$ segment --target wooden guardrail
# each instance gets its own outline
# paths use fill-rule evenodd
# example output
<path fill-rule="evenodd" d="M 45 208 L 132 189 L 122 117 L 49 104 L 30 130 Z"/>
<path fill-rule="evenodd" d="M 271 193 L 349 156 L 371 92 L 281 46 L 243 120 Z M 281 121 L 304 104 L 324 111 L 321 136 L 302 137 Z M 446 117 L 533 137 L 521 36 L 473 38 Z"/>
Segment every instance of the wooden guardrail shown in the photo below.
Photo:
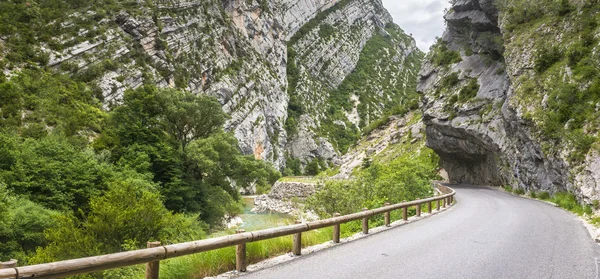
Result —
<path fill-rule="evenodd" d="M 240 230 L 236 234 L 184 243 L 160 246 L 160 243 L 152 242 L 147 243 L 149 248 L 138 250 L 70 260 L 20 267 L 12 265 L 0 270 L 0 279 L 49 278 L 59 278 L 139 264 L 146 263 L 146 279 L 158 279 L 159 261 L 166 259 L 218 249 L 231 246 L 237 246 L 236 253 L 236 269 L 242 272 L 246 270 L 246 243 L 284 236 L 293 235 L 292 253 L 299 256 L 301 252 L 301 233 L 321 228 L 333 226 L 333 242 L 340 243 L 340 225 L 344 223 L 362 219 L 362 229 L 364 234 L 368 234 L 368 218 L 380 214 L 384 214 L 386 227 L 390 225 L 390 212 L 394 210 L 403 209 L 403 220 L 408 220 L 407 210 L 411 207 L 416 207 L 417 216 L 421 216 L 421 208 L 423 204 L 428 204 L 428 212 L 432 213 L 432 203 L 437 201 L 437 212 L 442 207 L 448 207 L 453 203 L 455 191 L 449 187 L 436 183 L 437 188 L 442 194 L 434 197 L 391 205 L 387 203 L 382 207 L 372 210 L 365 208 L 362 212 L 341 216 L 335 213 L 333 218 L 250 232 Z"/>

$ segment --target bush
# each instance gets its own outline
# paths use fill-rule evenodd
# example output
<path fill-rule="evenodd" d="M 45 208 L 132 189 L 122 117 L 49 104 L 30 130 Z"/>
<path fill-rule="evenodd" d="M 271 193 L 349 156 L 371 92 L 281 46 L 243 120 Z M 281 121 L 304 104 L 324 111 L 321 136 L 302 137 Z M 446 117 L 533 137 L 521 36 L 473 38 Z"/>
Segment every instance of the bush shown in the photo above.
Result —
<path fill-rule="evenodd" d="M 480 88 L 477 78 L 472 78 L 467 85 L 463 87 L 459 93 L 459 97 L 458 100 L 462 102 L 465 102 L 476 97 L 478 92 Z"/>
<path fill-rule="evenodd" d="M 335 28 L 332 26 L 328 24 L 322 24 L 321 26 L 320 24 L 319 35 L 321 39 L 327 39 L 331 37 L 335 32 Z"/>
<path fill-rule="evenodd" d="M 457 72 L 452 72 L 452 73 L 444 77 L 441 82 L 441 88 L 446 89 L 452 88 L 459 84 L 459 73 Z"/>
<path fill-rule="evenodd" d="M 537 50 L 535 57 L 535 64 L 534 68 L 537 73 L 540 74 L 544 72 L 552 66 L 563 58 L 563 53 L 558 46 L 555 46 L 548 48 L 545 47 Z"/>
<path fill-rule="evenodd" d="M 436 173 L 438 166 L 437 160 L 431 160 L 436 156 L 431 149 L 423 152 L 414 158 L 409 154 L 405 154 L 386 164 L 372 162 L 368 168 L 360 170 L 356 180 L 346 181 L 329 181 L 312 196 L 307 199 L 307 206 L 323 217 L 328 217 L 335 213 L 347 214 L 358 212 L 365 208 L 374 208 L 382 206 L 385 202 L 398 203 L 404 200 L 414 200 L 430 196 L 432 192 L 430 181 L 436 178 Z"/>
<path fill-rule="evenodd" d="M 431 53 L 432 53 L 431 60 L 435 65 L 440 66 L 444 66 L 457 63 L 462 61 L 460 54 L 460 52 L 451 50 L 448 48 L 447 43 L 440 38 L 434 46 L 432 46 Z"/>

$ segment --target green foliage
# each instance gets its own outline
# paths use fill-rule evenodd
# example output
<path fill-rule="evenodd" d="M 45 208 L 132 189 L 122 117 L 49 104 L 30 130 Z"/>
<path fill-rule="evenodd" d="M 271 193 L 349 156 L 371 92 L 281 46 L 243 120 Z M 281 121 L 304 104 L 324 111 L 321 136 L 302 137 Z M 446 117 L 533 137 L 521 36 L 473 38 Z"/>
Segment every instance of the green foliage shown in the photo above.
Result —
<path fill-rule="evenodd" d="M 302 105 L 296 93 L 296 89 L 300 78 L 300 73 L 297 67 L 296 62 L 296 53 L 291 44 L 288 44 L 288 54 L 286 72 L 288 80 L 288 85 L 287 92 L 290 99 L 288 105 L 288 117 L 285 123 L 285 128 L 288 135 L 289 136 L 295 135 L 297 131 L 298 119 L 303 114 L 304 110 Z"/>
<path fill-rule="evenodd" d="M 476 97 L 478 92 L 480 88 L 480 86 L 477 79 L 473 78 L 474 79 L 470 79 L 469 83 L 463 87 L 460 91 L 458 95 L 458 101 L 463 102 L 465 102 L 472 99 Z"/>
<path fill-rule="evenodd" d="M 537 197 L 542 200 L 549 200 L 550 198 L 550 194 L 548 192 L 542 191 L 537 193 Z"/>
<path fill-rule="evenodd" d="M 321 39 L 327 39 L 331 37 L 335 32 L 335 28 L 332 26 L 328 24 L 323 24 L 319 26 L 319 35 Z"/>
<path fill-rule="evenodd" d="M 235 269 L 235 246 L 226 248 L 194 254 L 184 257 L 180 257 L 161 261 L 161 267 L 160 274 L 166 278 L 203 278 L 207 276 L 214 276 Z M 291 252 L 291 246 L 292 236 L 288 236 L 248 243 L 247 246 L 247 256 L 248 264 L 253 264 L 268 258 Z M 306 247 L 327 242 L 331 240 L 332 228 L 325 228 L 303 233 L 302 234 L 302 247 Z M 360 226 L 358 230 L 353 230 L 347 226 L 342 225 L 342 235 L 348 235 L 360 231 Z"/>
<path fill-rule="evenodd" d="M 558 192 L 553 195 L 550 201 L 556 204 L 560 207 L 573 212 L 579 215 L 585 214 L 590 215 L 592 214 L 592 208 L 587 205 L 581 205 L 577 200 L 576 196 L 571 193 L 565 192 Z"/>
<path fill-rule="evenodd" d="M 5 186 L 0 183 L 0 212 L 4 212 L 0 217 L 0 261 L 5 261 L 9 259 L 18 259 L 21 264 L 26 264 L 28 259 L 37 247 L 46 245 L 47 242 L 44 236 L 44 230 L 54 226 L 54 218 L 59 213 L 47 209 L 24 198 L 19 198 L 8 192 Z"/>
<path fill-rule="evenodd" d="M 547 15 L 553 15 L 564 16 L 575 10 L 568 0 L 544 0 L 534 1 L 512 0 L 502 0 L 497 3 L 500 9 L 505 15 L 505 22 L 507 30 L 513 30 L 518 26 L 541 18 Z"/>
<path fill-rule="evenodd" d="M 286 157 L 286 167 L 283 173 L 284 176 L 298 176 L 302 175 L 302 168 L 300 160 L 298 158 L 294 158 L 286 154 L 285 159 Z"/>
<path fill-rule="evenodd" d="M 351 111 L 354 105 L 351 100 L 351 95 L 358 95 L 360 104 L 356 107 L 361 120 L 358 126 L 365 129 L 363 135 L 386 123 L 386 118 L 392 115 L 403 114 L 408 110 L 418 106 L 419 97 L 416 91 L 416 80 L 410 79 L 405 80 L 403 75 L 393 76 L 394 70 L 390 69 L 384 72 L 376 70 L 385 67 L 389 67 L 387 61 L 382 61 L 382 57 L 387 57 L 391 55 L 402 55 L 397 53 L 396 42 L 401 41 L 406 36 L 400 28 L 394 24 L 387 24 L 385 31 L 391 36 L 385 36 L 378 32 L 367 42 L 361 52 L 359 60 L 353 72 L 349 74 L 337 88 L 330 93 L 326 118 L 322 122 L 324 132 L 322 136 L 330 139 L 340 152 L 344 153 L 360 138 L 360 133 L 354 124 L 349 122 L 343 111 Z M 416 53 L 406 59 L 403 67 L 416 67 L 421 65 L 420 53 Z M 380 92 L 381 96 L 393 96 L 392 101 L 379 99 L 375 93 Z M 342 121 L 346 125 L 341 125 L 334 123 L 335 120 Z M 369 81 L 383 80 L 375 85 Z M 390 75 L 383 78 L 382 75 Z"/>
<path fill-rule="evenodd" d="M 518 195 L 523 195 L 525 194 L 525 190 L 522 188 L 517 188 L 515 189 L 514 189 L 513 193 L 514 193 Z"/>
<path fill-rule="evenodd" d="M 414 158 L 406 154 L 399 157 L 386 164 L 373 162 L 370 167 L 361 171 L 355 181 L 327 181 L 323 187 L 307 200 L 308 207 L 316 212 L 322 217 L 328 217 L 335 213 L 347 214 L 361 211 L 363 207 L 372 208 L 380 207 L 384 202 L 398 203 L 404 200 L 412 200 L 426 197 L 432 194 L 430 181 L 436 177 L 437 161 L 431 159 L 432 150 L 422 152 L 418 157 Z"/>
<path fill-rule="evenodd" d="M 254 183 L 264 188 L 276 181 L 279 174 L 267 164 L 242 155 L 239 149 L 237 140 L 231 135 L 222 131 L 222 126 L 226 118 L 219 103 L 212 97 L 167 89 L 159 89 L 152 86 L 146 86 L 125 92 L 123 105 L 113 110 L 101 137 L 94 143 L 97 149 L 107 149 L 111 151 L 113 161 L 139 169 L 142 162 L 141 172 L 149 172 L 161 187 L 167 208 L 179 212 L 199 212 L 202 219 L 211 225 L 217 225 L 227 211 L 234 211 L 239 198 L 238 187 L 246 188 Z M 148 157 L 149 165 L 146 167 L 144 156 Z"/>
<path fill-rule="evenodd" d="M 254 184 L 265 187 L 272 184 L 279 179 L 280 174 L 265 162 L 257 161 L 248 156 L 243 156 L 238 148 L 237 141 L 233 135 L 226 133 L 218 133 L 206 138 L 197 140 L 191 143 L 188 150 L 189 162 L 187 177 L 191 189 L 186 189 L 187 195 L 196 192 L 191 198 L 184 207 L 189 210 L 194 208 L 203 209 L 201 217 L 210 224 L 218 223 L 224 215 L 237 212 L 227 212 L 231 204 L 236 203 L 239 198 L 238 189 L 243 188 L 248 189 Z M 231 187 L 231 181 L 234 181 L 236 187 Z M 178 192 L 182 189 L 173 189 Z"/>
<path fill-rule="evenodd" d="M 503 187 L 506 192 L 512 193 L 513 191 L 513 187 L 509 185 L 506 185 L 504 186 Z"/>
<path fill-rule="evenodd" d="M 145 180 L 128 177 L 111 184 L 110 188 L 104 195 L 94 198 L 90 203 L 90 212 L 83 221 L 71 215 L 62 216 L 57 220 L 59 225 L 46 231 L 46 237 L 50 243 L 47 247 L 38 249 L 36 255 L 30 260 L 34 263 L 40 263 L 121 251 L 144 248 L 147 241 L 158 240 L 167 243 L 185 239 L 189 240 L 198 239 L 203 236 L 203 227 L 196 222 L 194 217 L 185 217 L 181 215 L 174 215 L 165 208 L 161 201 L 160 194 L 155 190 L 155 186 Z"/>
<path fill-rule="evenodd" d="M 544 72 L 557 62 L 563 58 L 563 53 L 558 46 L 552 47 L 539 49 L 536 53 L 534 70 L 539 74 Z"/>
<path fill-rule="evenodd" d="M 52 261 L 141 248 L 150 240 L 160 240 L 166 243 L 194 240 L 203 237 L 208 225 L 219 225 L 225 215 L 234 216 L 242 211 L 237 188 L 254 185 L 264 191 L 279 178 L 279 173 L 266 163 L 241 154 L 236 138 L 221 129 L 226 117 L 217 101 L 207 96 L 147 86 L 125 92 L 124 103 L 107 114 L 103 112 L 92 90 L 66 76 L 50 74 L 42 70 L 24 70 L 0 84 L 0 125 L 0 210 L 5 213 L 0 216 L 0 258 L 15 257 L 23 264 Z M 134 271 L 132 269 L 105 272 L 94 276 L 119 278 Z M 170 209 L 187 214 L 174 214 Z M 94 149 L 89 148 L 93 138 Z"/>
<path fill-rule="evenodd" d="M 437 42 L 430 49 L 430 59 L 432 63 L 438 66 L 445 66 L 457 63 L 462 61 L 462 59 L 459 52 L 448 49 L 447 43 L 440 38 L 438 38 Z"/>
<path fill-rule="evenodd" d="M 0 168 L 0 181 L 4 181 L 9 189 L 18 195 L 26 197 L 32 201 L 51 209 L 62 210 L 87 210 L 89 199 L 107 188 L 107 182 L 113 174 L 113 170 L 107 163 L 100 161 L 92 151 L 71 144 L 68 139 L 60 136 L 49 136 L 39 140 L 31 139 L 21 140 L 14 135 L 0 134 L 0 152 L 7 156 Z"/>
<path fill-rule="evenodd" d="M 304 172 L 305 175 L 314 176 L 318 175 L 320 173 L 326 169 L 327 167 L 323 159 L 319 158 L 315 158 L 309 162 L 305 167 Z"/>
<path fill-rule="evenodd" d="M 456 86 L 457 86 L 460 81 L 458 72 L 453 72 L 450 74 L 445 76 L 441 81 L 441 88 L 448 89 L 452 88 Z"/>
<path fill-rule="evenodd" d="M 63 75 L 49 73 L 39 70 L 24 69 L 8 81 L 0 84 L 0 125 L 29 135 L 33 137 L 39 137 L 47 134 L 49 130 L 69 136 L 73 136 L 84 130 L 98 131 L 103 114 L 100 103 L 95 97 L 93 92 L 83 84 L 75 82 Z"/>
<path fill-rule="evenodd" d="M 341 0 L 333 6 L 329 8 L 324 11 L 319 12 L 315 17 L 301 27 L 292 37 L 288 43 L 288 46 L 293 45 L 300 39 L 305 36 L 322 23 L 324 19 L 325 19 L 331 14 L 343 8 L 353 0 Z"/>

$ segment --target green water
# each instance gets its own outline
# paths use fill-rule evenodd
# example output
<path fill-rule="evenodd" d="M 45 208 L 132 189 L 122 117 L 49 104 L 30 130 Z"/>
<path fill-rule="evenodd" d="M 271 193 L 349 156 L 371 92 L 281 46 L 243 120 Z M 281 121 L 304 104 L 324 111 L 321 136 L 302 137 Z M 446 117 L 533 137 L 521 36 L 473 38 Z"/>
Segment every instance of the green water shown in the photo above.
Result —
<path fill-rule="evenodd" d="M 254 206 L 254 196 L 243 196 L 244 208 L 244 212 L 240 216 L 244 222 L 239 228 L 244 229 L 247 231 L 251 231 L 282 226 L 288 225 L 293 223 L 292 217 L 286 214 L 268 212 L 270 213 L 256 213 L 251 211 Z"/>

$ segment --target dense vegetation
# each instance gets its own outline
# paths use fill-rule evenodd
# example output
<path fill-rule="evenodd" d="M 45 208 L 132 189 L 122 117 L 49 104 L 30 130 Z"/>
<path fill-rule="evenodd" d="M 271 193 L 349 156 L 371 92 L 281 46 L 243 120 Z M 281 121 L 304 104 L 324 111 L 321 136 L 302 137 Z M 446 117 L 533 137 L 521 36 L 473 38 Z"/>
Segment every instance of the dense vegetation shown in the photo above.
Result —
<path fill-rule="evenodd" d="M 279 178 L 279 173 L 266 163 L 241 154 L 237 141 L 232 134 L 223 131 L 222 126 L 228 116 L 223 113 L 220 105 L 214 98 L 170 89 L 159 89 L 153 86 L 143 86 L 125 93 L 122 105 L 109 112 L 104 111 L 94 93 L 86 84 L 73 81 L 70 77 L 33 68 L 22 70 L 0 84 L 0 207 L 3 213 L 0 217 L 0 260 L 19 259 L 21 264 L 36 263 L 142 248 L 147 241 L 156 240 L 170 243 L 201 238 L 208 229 L 221 226 L 224 217 L 237 215 L 241 210 L 238 189 L 252 186 L 265 188 Z"/>
<path fill-rule="evenodd" d="M 516 92 L 521 104 L 527 112 L 525 116 L 539 127 L 538 134 L 548 143 L 543 146 L 546 153 L 560 153 L 565 145 L 571 148 L 567 160 L 573 163 L 582 162 L 590 149 L 598 141 L 597 134 L 600 121 L 597 105 L 600 101 L 600 61 L 597 35 L 600 23 L 598 0 L 589 0 L 576 2 L 564 0 L 560 1 L 528 1 L 506 0 L 501 2 L 500 8 L 503 12 L 507 33 L 504 38 L 511 43 L 506 45 L 509 52 L 515 53 L 528 42 L 534 42 L 534 51 L 533 56 L 534 72 L 524 75 L 518 80 Z M 557 26 L 551 30 L 544 26 Z M 540 32 L 546 29 L 550 32 Z"/>
<path fill-rule="evenodd" d="M 358 212 L 365 208 L 377 208 L 386 202 L 395 203 L 427 197 L 432 195 L 431 180 L 436 179 L 439 159 L 431 149 L 419 149 L 414 154 L 408 153 L 394 153 L 393 160 L 377 158 L 371 162 L 364 164 L 362 169 L 356 173 L 356 179 L 348 181 L 327 181 L 323 187 L 307 200 L 308 207 L 316 212 L 322 217 L 330 217 L 335 213 L 348 214 Z"/>

